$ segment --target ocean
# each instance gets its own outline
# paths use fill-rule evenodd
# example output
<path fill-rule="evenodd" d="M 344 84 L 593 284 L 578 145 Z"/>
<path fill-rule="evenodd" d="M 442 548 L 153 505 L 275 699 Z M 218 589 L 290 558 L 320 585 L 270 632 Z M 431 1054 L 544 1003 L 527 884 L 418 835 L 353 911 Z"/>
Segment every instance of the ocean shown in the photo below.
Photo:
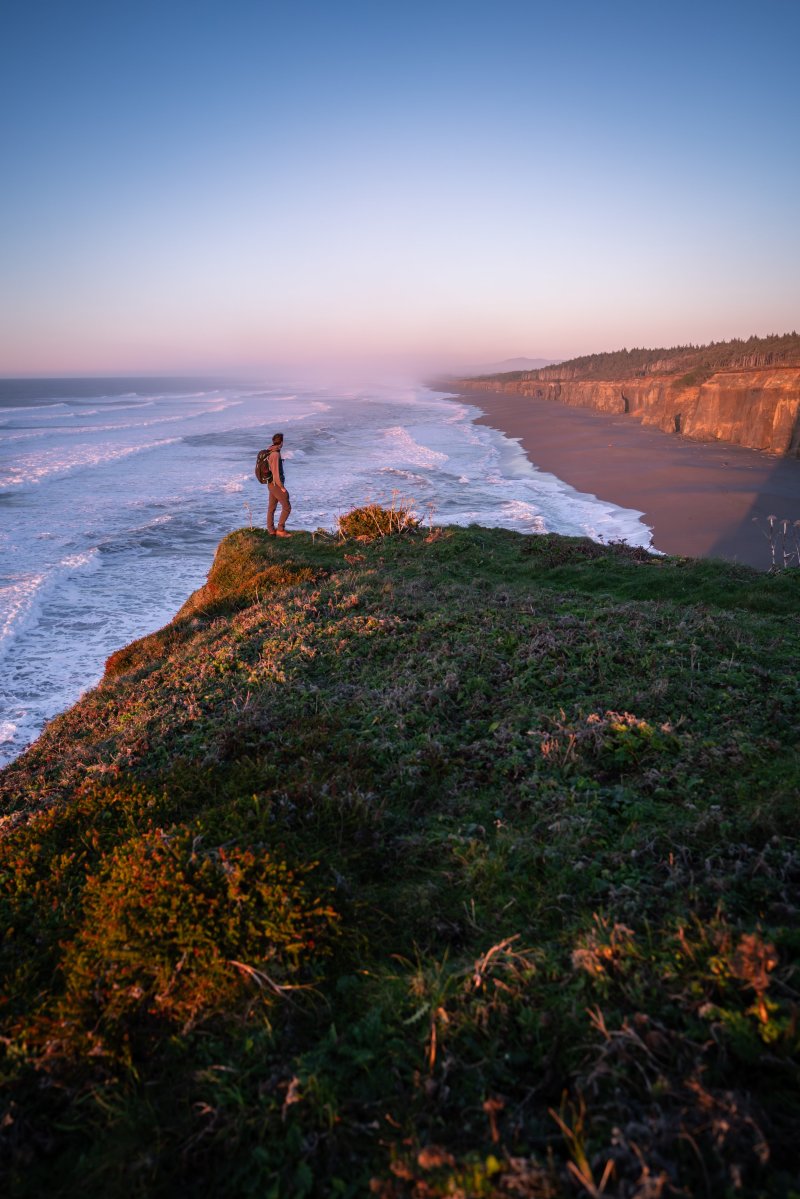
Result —
<path fill-rule="evenodd" d="M 395 383 L 349 391 L 317 387 L 260 385 L 203 379 L 0 379 L 0 764 L 10 761 L 35 739 L 45 723 L 100 680 L 109 653 L 166 623 L 207 574 L 219 539 L 240 526 L 264 525 L 267 492 L 254 478 L 255 455 L 276 430 L 285 434 L 284 460 L 293 507 L 289 528 L 334 529 L 338 515 L 366 502 L 412 501 L 422 519 L 439 524 L 481 524 L 530 532 L 560 532 L 650 546 L 651 531 L 635 512 L 581 493 L 531 464 L 515 440 L 472 421 L 481 411 L 454 397 L 416 385 Z"/>

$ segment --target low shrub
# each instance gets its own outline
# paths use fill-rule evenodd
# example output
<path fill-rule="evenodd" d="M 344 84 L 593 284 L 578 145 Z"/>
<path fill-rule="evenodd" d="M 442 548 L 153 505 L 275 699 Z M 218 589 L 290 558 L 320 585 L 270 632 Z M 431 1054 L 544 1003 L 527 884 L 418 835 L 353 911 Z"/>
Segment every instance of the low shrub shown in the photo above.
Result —
<path fill-rule="evenodd" d="M 354 538 L 358 540 L 369 541 L 419 528 L 419 521 L 410 507 L 403 506 L 402 502 L 387 509 L 378 504 L 371 504 L 354 509 L 338 519 L 338 530 L 341 536 Z"/>
<path fill-rule="evenodd" d="M 62 968 L 66 987 L 57 1020 L 67 1041 L 89 1035 L 102 1055 L 160 1026 L 171 1025 L 185 1030 L 206 1019 L 236 1012 L 237 1001 L 255 995 L 268 1004 L 284 991 L 313 982 L 315 960 L 328 953 L 338 921 L 337 913 L 307 885 L 308 865 L 294 870 L 261 849 L 208 847 L 186 826 L 168 832 L 152 829 L 126 843 L 106 858 L 99 872 L 86 883 L 83 926 L 65 950 Z"/>

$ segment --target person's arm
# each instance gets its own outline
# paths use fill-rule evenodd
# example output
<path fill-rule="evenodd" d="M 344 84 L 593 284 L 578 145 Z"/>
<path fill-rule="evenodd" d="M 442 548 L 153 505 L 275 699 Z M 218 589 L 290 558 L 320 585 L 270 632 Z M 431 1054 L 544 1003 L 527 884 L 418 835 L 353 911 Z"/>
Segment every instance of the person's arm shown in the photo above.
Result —
<path fill-rule="evenodd" d="M 273 482 L 281 491 L 286 491 L 285 485 L 281 482 L 280 475 L 280 454 L 278 448 L 274 447 L 270 450 L 268 460 Z"/>

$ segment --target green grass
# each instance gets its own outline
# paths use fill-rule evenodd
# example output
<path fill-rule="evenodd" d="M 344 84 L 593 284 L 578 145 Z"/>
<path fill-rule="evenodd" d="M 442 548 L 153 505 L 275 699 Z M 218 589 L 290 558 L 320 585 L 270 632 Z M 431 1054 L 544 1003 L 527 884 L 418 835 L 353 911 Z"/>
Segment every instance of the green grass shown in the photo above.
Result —
<path fill-rule="evenodd" d="M 49 725 L 34 747 L 0 775 L 4 820 L 0 846 L 2 1099 L 0 1162 L 8 1195 L 211 1195 L 556 1196 L 653 1194 L 788 1196 L 800 1188 L 792 1133 L 800 1119 L 797 958 L 800 947 L 798 572 L 767 575 L 722 563 L 651 557 L 635 549 L 471 527 L 352 541 L 300 534 L 285 543 L 244 529 L 223 540 L 207 582 L 167 628 L 112 655 L 104 683 Z"/>

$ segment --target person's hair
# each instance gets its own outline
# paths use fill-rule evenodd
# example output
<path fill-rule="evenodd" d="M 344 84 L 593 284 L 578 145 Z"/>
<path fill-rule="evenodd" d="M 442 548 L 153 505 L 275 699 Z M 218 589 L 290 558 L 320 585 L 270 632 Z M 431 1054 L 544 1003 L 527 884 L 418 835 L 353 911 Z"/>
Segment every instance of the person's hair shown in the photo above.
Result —
<path fill-rule="evenodd" d="M 274 433 L 272 439 L 273 444 L 284 441 L 284 435 L 281 433 Z"/>

